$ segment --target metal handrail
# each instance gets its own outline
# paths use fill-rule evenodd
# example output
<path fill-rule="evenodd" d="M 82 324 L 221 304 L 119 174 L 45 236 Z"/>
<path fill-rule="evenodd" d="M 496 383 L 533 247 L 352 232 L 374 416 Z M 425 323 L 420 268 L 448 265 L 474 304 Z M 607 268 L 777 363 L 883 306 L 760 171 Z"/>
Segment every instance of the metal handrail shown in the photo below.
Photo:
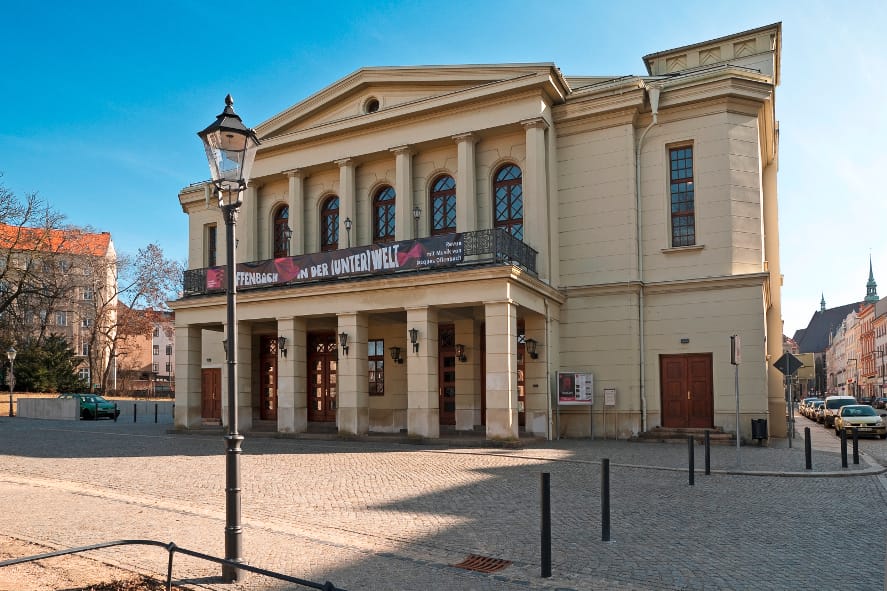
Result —
<path fill-rule="evenodd" d="M 536 262 L 538 252 L 503 228 L 488 229 L 461 233 L 464 246 L 464 261 L 455 267 L 475 266 L 487 264 L 506 264 L 520 267 L 533 274 L 537 273 Z M 187 297 L 224 292 L 224 287 L 214 291 L 207 289 L 206 282 L 208 268 L 185 269 L 183 279 L 183 297 Z M 344 279 L 331 279 L 319 278 L 302 284 L 312 284 L 324 281 L 339 281 Z M 441 271 L 441 268 L 430 268 L 419 272 Z M 276 287 L 293 287 L 293 283 L 286 283 Z M 415 273 L 416 270 L 394 272 L 395 274 L 404 272 Z M 255 263 L 263 263 L 268 261 L 255 261 Z M 241 288 L 237 291 L 249 288 Z"/>
<path fill-rule="evenodd" d="M 169 552 L 166 585 L 167 591 L 171 591 L 172 585 L 173 557 L 176 552 L 215 563 L 229 566 L 242 570 L 323 591 L 346 591 L 327 581 L 323 584 L 286 575 L 240 562 L 224 559 L 180 547 L 172 542 L 166 543 L 153 540 L 118 540 L 65 550 L 61 550 L 38 555 L 0 561 L 0 567 L 8 566 L 73 554 L 116 546 L 131 545 L 145 545 L 163 547 Z"/>

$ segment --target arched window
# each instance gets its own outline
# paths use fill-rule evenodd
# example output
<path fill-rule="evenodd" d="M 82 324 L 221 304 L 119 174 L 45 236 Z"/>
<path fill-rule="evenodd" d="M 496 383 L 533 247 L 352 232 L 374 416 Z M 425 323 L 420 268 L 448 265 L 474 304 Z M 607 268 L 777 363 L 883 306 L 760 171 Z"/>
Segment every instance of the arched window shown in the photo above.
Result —
<path fill-rule="evenodd" d="M 273 223 L 273 258 L 288 257 L 290 252 L 290 243 L 291 231 L 288 222 L 288 206 L 283 206 L 278 208 L 274 216 Z"/>
<path fill-rule="evenodd" d="M 321 236 L 321 251 L 329 251 L 338 249 L 339 225 L 339 200 L 338 196 L 329 196 L 323 203 L 321 210 L 320 230 Z"/>
<path fill-rule="evenodd" d="M 499 169 L 494 178 L 494 227 L 500 227 L 505 229 L 516 238 L 523 239 L 523 213 L 522 190 L 522 176 L 521 169 L 513 164 L 506 164 Z"/>
<path fill-rule="evenodd" d="M 435 235 L 456 232 L 456 192 L 454 178 L 448 175 L 443 175 L 434 181 L 430 194 L 431 216 L 431 234 Z"/>
<path fill-rule="evenodd" d="M 385 186 L 377 191 L 373 200 L 373 238 L 374 242 L 390 242 L 394 241 L 395 235 L 395 212 L 396 198 L 394 189 L 389 186 Z"/>

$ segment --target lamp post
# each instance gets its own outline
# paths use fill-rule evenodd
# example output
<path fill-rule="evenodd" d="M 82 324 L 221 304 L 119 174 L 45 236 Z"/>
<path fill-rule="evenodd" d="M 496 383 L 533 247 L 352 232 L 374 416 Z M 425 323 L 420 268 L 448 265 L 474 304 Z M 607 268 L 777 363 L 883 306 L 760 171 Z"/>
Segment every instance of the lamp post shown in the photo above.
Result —
<path fill-rule="evenodd" d="M 17 353 L 13 346 L 10 346 L 6 353 L 10 364 L 9 387 L 9 417 L 14 417 L 13 408 L 13 396 L 15 384 L 14 363 Z"/>
<path fill-rule="evenodd" d="M 853 396 L 858 398 L 858 360 L 855 358 L 850 358 L 847 362 L 853 361 L 855 368 L 854 380 Z"/>
<path fill-rule="evenodd" d="M 234 111 L 232 98 L 230 94 L 225 97 L 226 107 L 213 123 L 198 134 L 204 144 L 213 182 L 226 225 L 226 254 L 227 340 L 226 355 L 227 369 L 228 431 L 226 437 L 226 504 L 225 559 L 236 563 L 242 561 L 241 492 L 240 478 L 240 459 L 243 437 L 238 431 L 238 405 L 236 361 L 237 348 L 236 289 L 234 261 L 235 227 L 237 214 L 242 202 L 242 193 L 247 185 L 259 142 L 254 131 L 244 126 L 241 119 Z M 227 582 L 235 582 L 241 579 L 241 570 L 227 564 L 222 566 L 222 577 Z"/>

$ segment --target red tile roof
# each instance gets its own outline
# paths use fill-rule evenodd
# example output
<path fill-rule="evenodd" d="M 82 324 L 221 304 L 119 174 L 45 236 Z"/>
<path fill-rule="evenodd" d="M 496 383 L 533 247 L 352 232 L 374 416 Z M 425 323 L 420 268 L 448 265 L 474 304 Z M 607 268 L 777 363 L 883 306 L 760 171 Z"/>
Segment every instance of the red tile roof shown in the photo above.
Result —
<path fill-rule="evenodd" d="M 105 256 L 108 252 L 111 238 L 109 232 L 91 233 L 76 229 L 52 229 L 23 227 L 0 224 L 0 249 L 11 249 L 17 251 L 35 251 L 61 253 L 78 255 L 87 254 L 95 256 Z"/>

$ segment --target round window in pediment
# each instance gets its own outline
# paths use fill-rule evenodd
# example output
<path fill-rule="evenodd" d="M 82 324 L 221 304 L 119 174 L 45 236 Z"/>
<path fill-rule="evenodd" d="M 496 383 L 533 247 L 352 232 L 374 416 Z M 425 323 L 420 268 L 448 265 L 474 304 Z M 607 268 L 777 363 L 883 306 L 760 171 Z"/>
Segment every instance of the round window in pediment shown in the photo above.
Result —
<path fill-rule="evenodd" d="M 370 97 L 364 104 L 364 113 L 373 113 L 379 110 L 380 106 L 380 103 L 378 99 L 374 97 Z"/>

